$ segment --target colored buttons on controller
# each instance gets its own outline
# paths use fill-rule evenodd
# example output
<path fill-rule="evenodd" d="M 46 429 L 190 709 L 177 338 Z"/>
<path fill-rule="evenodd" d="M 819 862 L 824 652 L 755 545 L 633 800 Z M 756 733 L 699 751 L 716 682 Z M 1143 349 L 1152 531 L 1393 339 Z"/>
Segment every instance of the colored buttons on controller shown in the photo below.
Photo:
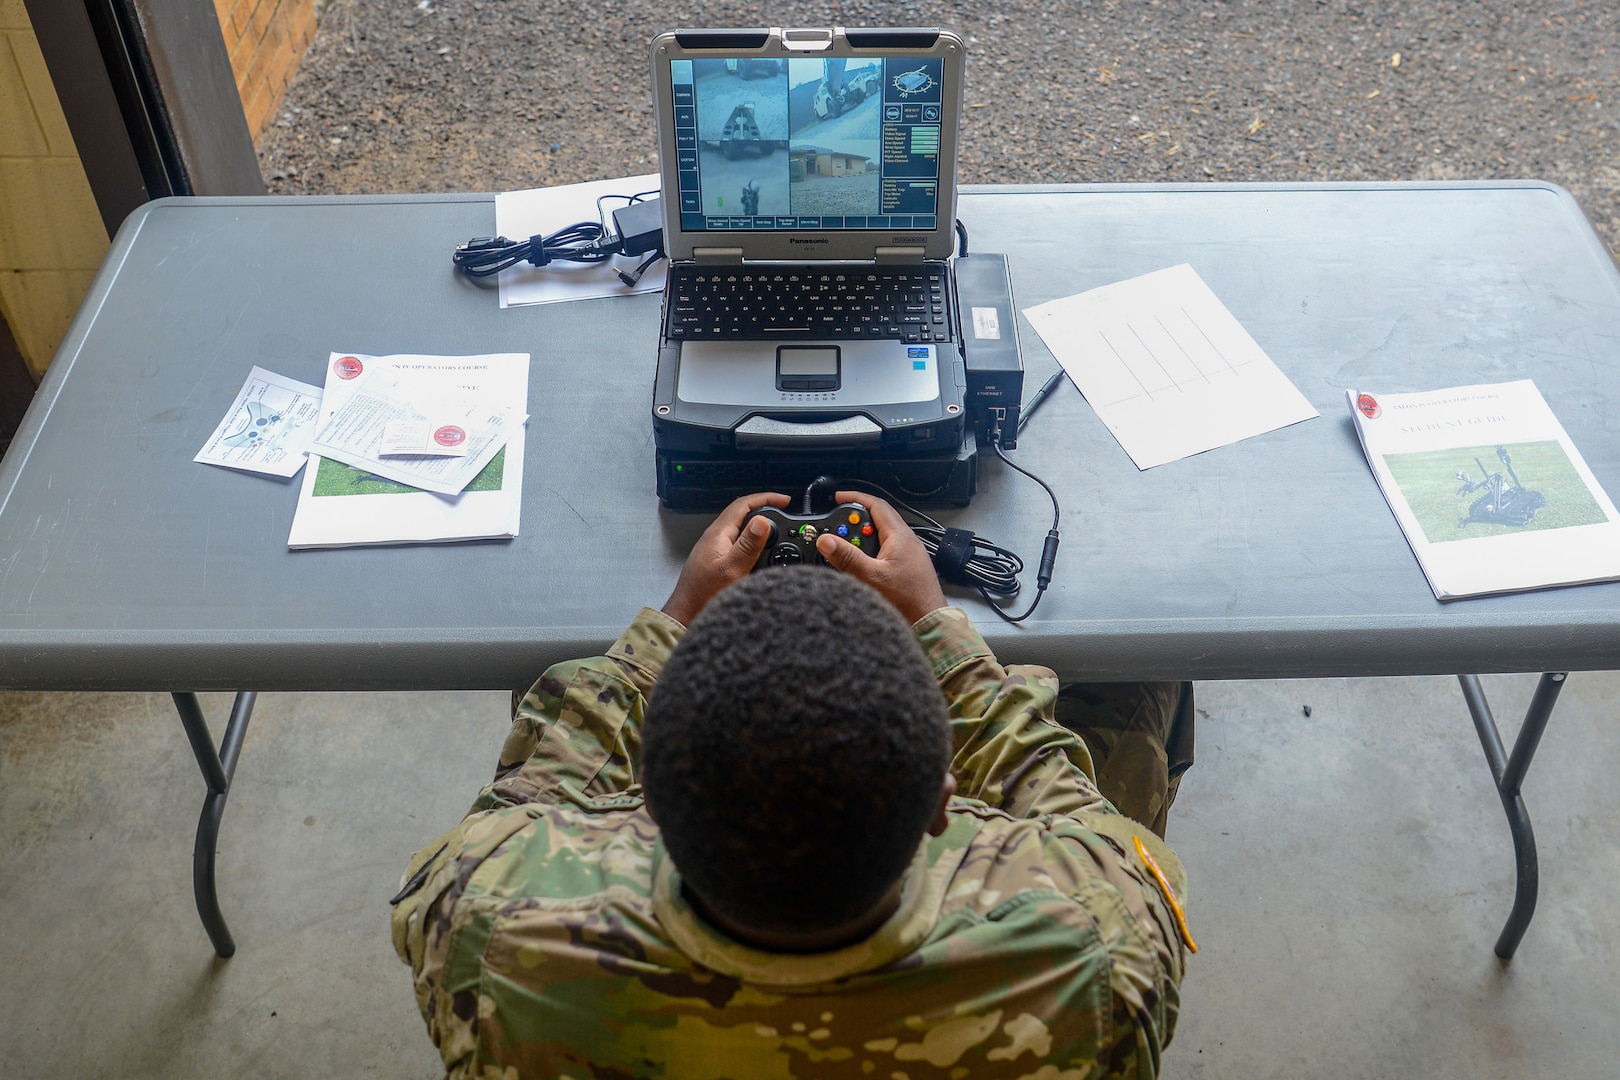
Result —
<path fill-rule="evenodd" d="M 879 550 L 879 542 L 871 515 L 859 504 L 847 503 L 834 508 L 828 515 L 806 519 L 806 515 L 794 515 L 771 508 L 765 508 L 755 514 L 772 525 L 764 553 L 755 564 L 755 569 L 804 563 L 820 564 L 825 561 L 815 545 L 822 533 L 834 534 L 858 548 L 869 547 L 872 554 Z"/>

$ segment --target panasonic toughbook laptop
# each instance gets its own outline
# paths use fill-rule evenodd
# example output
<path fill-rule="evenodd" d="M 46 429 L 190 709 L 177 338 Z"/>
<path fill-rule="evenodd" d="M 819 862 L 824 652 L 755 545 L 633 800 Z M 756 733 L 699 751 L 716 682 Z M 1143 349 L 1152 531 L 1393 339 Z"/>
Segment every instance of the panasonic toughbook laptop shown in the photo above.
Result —
<path fill-rule="evenodd" d="M 948 259 L 955 245 L 956 163 L 965 47 L 956 35 L 942 30 L 832 29 L 672 30 L 653 41 L 652 62 L 660 151 L 665 249 L 671 263 L 665 295 L 653 418 L 662 474 L 670 454 L 801 456 L 836 453 L 957 458 L 964 443 L 963 377 Z"/>

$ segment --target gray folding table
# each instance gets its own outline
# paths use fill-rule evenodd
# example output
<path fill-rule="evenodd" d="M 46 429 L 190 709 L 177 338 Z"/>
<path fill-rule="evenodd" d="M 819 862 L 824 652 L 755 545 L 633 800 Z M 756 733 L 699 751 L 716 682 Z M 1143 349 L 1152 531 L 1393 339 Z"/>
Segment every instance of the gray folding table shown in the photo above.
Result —
<path fill-rule="evenodd" d="M 199 911 L 220 956 L 235 949 L 214 897 L 214 840 L 253 701 L 242 692 L 217 749 L 192 692 L 525 687 L 548 663 L 601 650 L 643 603 L 661 603 L 706 517 L 663 512 L 655 499 L 649 407 L 660 306 L 655 295 L 498 310 L 495 292 L 455 275 L 448 255 L 457 241 L 494 232 L 491 195 L 159 200 L 133 214 L 118 236 L 0 471 L 0 687 L 173 691 L 208 787 L 193 863 Z M 1518 787 L 1567 671 L 1620 667 L 1620 583 L 1445 603 L 1435 601 L 1364 461 L 1343 402 L 1347 386 L 1392 392 L 1533 377 L 1608 492 L 1620 495 L 1620 275 L 1571 197 L 1552 186 L 1525 182 L 1348 185 L 1051 186 L 967 189 L 959 207 L 975 250 L 1007 252 L 1022 307 L 1188 261 L 1323 415 L 1319 419 L 1140 473 L 1075 391 L 1065 384 L 1025 429 L 1016 459 L 1049 480 L 1063 501 L 1064 544 L 1051 590 L 1029 623 L 1005 626 L 975 596 L 960 596 L 1003 661 L 1046 663 L 1068 680 L 1280 678 L 1458 673 L 1510 821 L 1519 868 L 1516 902 L 1496 949 L 1508 958 L 1529 924 L 1536 893 L 1535 848 Z M 522 533 L 511 542 L 291 552 L 285 546 L 297 485 L 192 463 L 253 364 L 317 384 L 331 349 L 374 353 L 532 352 Z M 1050 521 L 1050 504 L 1034 484 L 988 461 L 973 506 L 941 515 L 1034 558 Z M 1509 756 L 1472 672 L 1547 672 Z M 1020 323 L 1031 388 L 1055 367 L 1049 351 Z"/>

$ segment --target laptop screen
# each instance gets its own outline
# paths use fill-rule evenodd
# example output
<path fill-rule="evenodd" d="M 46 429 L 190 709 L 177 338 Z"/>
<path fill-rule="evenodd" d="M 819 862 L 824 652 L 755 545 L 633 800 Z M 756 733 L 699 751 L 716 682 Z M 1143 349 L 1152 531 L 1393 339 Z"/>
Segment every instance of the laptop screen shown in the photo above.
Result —
<path fill-rule="evenodd" d="M 946 116 L 943 59 L 917 56 L 767 57 L 755 56 L 673 59 L 669 64 L 672 130 L 665 135 L 675 149 L 680 228 L 687 232 L 785 232 L 857 230 L 935 230 L 941 219 L 941 126 L 956 120 Z"/>

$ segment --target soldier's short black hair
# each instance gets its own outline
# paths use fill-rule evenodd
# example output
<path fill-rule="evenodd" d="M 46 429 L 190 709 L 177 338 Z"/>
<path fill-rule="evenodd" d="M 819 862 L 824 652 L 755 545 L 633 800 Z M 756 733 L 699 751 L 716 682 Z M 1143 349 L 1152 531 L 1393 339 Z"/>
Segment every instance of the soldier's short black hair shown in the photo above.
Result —
<path fill-rule="evenodd" d="M 712 910 L 742 926 L 763 930 L 820 930 L 838 927 L 871 911 L 908 866 L 939 803 L 951 753 L 946 702 L 922 649 L 901 615 L 873 589 L 827 568 L 792 567 L 757 573 L 724 591 L 695 619 L 654 686 L 645 716 L 642 753 L 643 783 L 669 853 L 685 882 Z"/>

